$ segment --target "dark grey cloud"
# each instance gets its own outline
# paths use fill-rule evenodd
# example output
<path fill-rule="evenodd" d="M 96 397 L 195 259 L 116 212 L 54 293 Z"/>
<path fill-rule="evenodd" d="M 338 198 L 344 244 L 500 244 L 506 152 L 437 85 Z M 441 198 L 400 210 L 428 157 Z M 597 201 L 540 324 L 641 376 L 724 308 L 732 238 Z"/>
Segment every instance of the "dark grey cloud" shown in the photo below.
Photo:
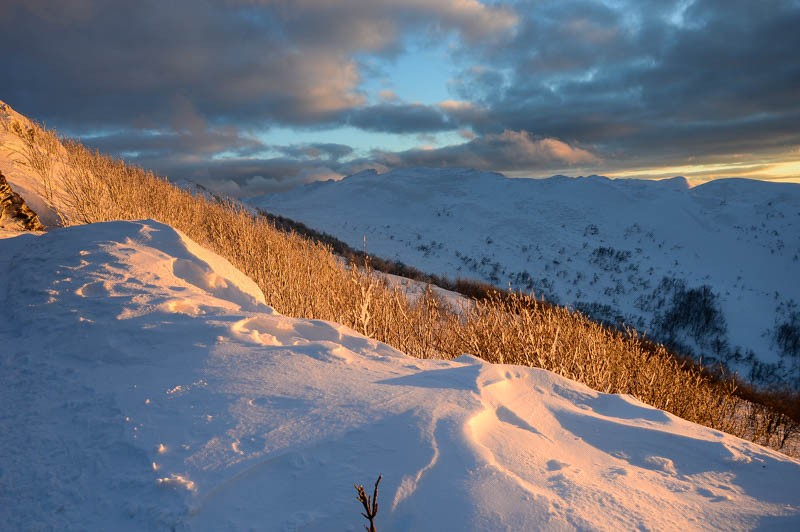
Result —
<path fill-rule="evenodd" d="M 384 103 L 354 110 L 348 114 L 347 119 L 348 124 L 358 128 L 370 131 L 397 133 L 413 133 L 432 132 L 455 129 L 455 125 L 449 122 L 447 116 L 438 108 L 420 104 L 390 103 Z"/>
<path fill-rule="evenodd" d="M 82 129 L 120 124 L 154 128 L 168 127 L 173 119 L 175 102 L 181 101 L 211 124 L 267 127 L 272 124 L 311 125 L 340 122 L 345 114 L 367 103 L 358 89 L 360 77 L 357 54 L 392 55 L 403 49 L 406 32 L 457 33 L 466 42 L 479 42 L 510 26 L 515 19 L 508 9 L 487 7 L 479 3 L 445 0 L 440 2 L 351 0 L 339 2 L 243 0 L 143 0 L 135 2 L 96 0 L 79 0 L 67 3 L 44 0 L 5 0 L 0 8 L 0 43 L 7 61 L 3 97 L 23 112 L 46 118 L 56 125 Z"/>
<path fill-rule="evenodd" d="M 37 0 L 7 7 L 1 24 L 0 42 L 17 64 L 9 72 L 7 98 L 16 105 L 61 124 L 78 128 L 121 124 L 152 128 L 168 127 L 187 108 L 211 123 L 250 125 L 268 121 L 299 123 L 312 122 L 360 102 L 360 96 L 353 89 L 358 74 L 341 47 L 326 53 L 309 51 L 301 56 L 281 30 L 280 19 L 271 11 L 210 1 L 87 2 L 83 15 L 64 19 L 41 16 Z"/>
<path fill-rule="evenodd" d="M 488 48 L 479 53 L 480 65 L 468 67 L 452 86 L 461 96 L 490 110 L 471 125 L 480 132 L 497 132 L 505 129 L 533 131 L 537 134 L 595 146 L 607 159 L 668 162 L 767 150 L 784 150 L 800 144 L 800 129 L 795 126 L 800 109 L 800 63 L 796 58 L 800 43 L 800 2 L 787 0 L 707 0 L 681 1 L 647 0 L 608 2 L 546 0 L 516 3 L 523 20 L 513 41 L 500 48 Z"/>
<path fill-rule="evenodd" d="M 687 9 L 684 15 L 688 27 L 679 31 L 663 50 L 657 67 L 644 70 L 639 77 L 645 103 L 659 108 L 678 119 L 689 121 L 695 119 L 726 121 L 800 110 L 800 64 L 797 60 L 797 51 L 800 47 L 800 6 L 795 1 L 765 0 L 757 2 L 738 0 L 715 2 L 698 0 Z"/>

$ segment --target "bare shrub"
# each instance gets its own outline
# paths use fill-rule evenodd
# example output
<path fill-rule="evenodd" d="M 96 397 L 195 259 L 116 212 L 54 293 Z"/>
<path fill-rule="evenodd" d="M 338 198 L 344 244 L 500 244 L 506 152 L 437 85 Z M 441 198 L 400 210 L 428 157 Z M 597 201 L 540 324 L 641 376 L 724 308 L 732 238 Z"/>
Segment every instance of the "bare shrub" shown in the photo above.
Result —
<path fill-rule="evenodd" d="M 21 141 L 21 148 L 9 148 L 8 151 L 16 163 L 31 170 L 37 179 L 37 193 L 44 199 L 48 206 L 55 209 L 58 202 L 56 184 L 54 178 L 54 168 L 59 152 L 59 139 L 56 133 L 40 125 L 28 125 L 16 120 L 0 121 L 6 130 L 16 135 Z"/>
<path fill-rule="evenodd" d="M 354 485 L 357 492 L 357 499 L 361 504 L 365 511 L 360 514 L 369 521 L 369 526 L 365 526 L 365 529 L 369 532 L 376 532 L 375 519 L 378 512 L 378 486 L 382 478 L 380 474 L 374 486 L 374 489 L 372 497 L 368 496 L 365 492 L 363 485 Z"/>

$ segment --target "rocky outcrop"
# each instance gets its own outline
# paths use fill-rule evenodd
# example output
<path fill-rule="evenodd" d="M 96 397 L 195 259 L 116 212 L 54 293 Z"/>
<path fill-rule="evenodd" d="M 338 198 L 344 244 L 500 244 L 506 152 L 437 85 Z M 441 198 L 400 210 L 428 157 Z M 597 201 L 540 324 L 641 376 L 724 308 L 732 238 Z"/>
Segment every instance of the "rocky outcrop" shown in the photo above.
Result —
<path fill-rule="evenodd" d="M 38 215 L 27 206 L 23 198 L 18 194 L 12 190 L 4 175 L 0 171 L 0 228 L 34 231 L 40 231 L 45 229 L 40 221 Z"/>

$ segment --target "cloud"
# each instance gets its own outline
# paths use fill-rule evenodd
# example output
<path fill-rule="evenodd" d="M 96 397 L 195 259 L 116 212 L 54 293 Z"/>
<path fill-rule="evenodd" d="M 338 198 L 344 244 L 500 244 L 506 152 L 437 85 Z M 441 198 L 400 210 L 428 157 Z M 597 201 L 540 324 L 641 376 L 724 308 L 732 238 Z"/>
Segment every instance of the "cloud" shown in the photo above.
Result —
<path fill-rule="evenodd" d="M 0 5 L 0 43 L 6 62 L 3 97 L 22 112 L 38 118 L 68 134 L 82 136 L 93 145 L 163 172 L 201 173 L 204 162 L 212 175 L 226 166 L 241 186 L 245 164 L 230 160 L 258 159 L 271 168 L 291 163 L 292 169 L 263 175 L 268 181 L 278 175 L 298 175 L 297 163 L 350 156 L 353 148 L 321 142 L 316 145 L 265 147 L 255 135 L 274 126 L 309 128 L 338 127 L 348 124 L 370 131 L 405 133 L 433 132 L 455 128 L 439 107 L 405 103 L 386 91 L 378 105 L 367 106 L 367 95 L 359 89 L 362 79 L 361 60 L 366 56 L 393 58 L 402 51 L 410 34 L 435 39 L 449 34 L 470 45 L 492 40 L 499 33 L 508 32 L 517 21 L 512 9 L 471 0 L 361 0 L 321 1 L 241 0 L 108 2 L 101 0 L 77 0 L 66 5 L 45 0 L 8 0 Z M 280 163 L 261 155 L 269 148 L 281 153 Z"/>
<path fill-rule="evenodd" d="M 312 143 L 308 144 L 299 144 L 284 146 L 272 147 L 287 156 L 297 159 L 317 160 L 322 159 L 337 161 L 352 154 L 355 151 L 351 147 L 346 145 L 333 143 Z"/>
<path fill-rule="evenodd" d="M 453 125 L 448 121 L 447 116 L 435 107 L 419 104 L 401 103 L 383 103 L 363 108 L 356 109 L 348 113 L 346 120 L 349 125 L 365 130 L 381 132 L 402 133 L 432 132 L 453 129 Z"/>
<path fill-rule="evenodd" d="M 433 3 L 420 0 L 265 1 L 239 0 L 107 2 L 100 0 L 79 0 L 73 10 L 47 0 L 8 0 L 0 10 L 0 43 L 10 64 L 4 79 L 5 98 L 22 111 L 44 117 L 58 126 L 79 129 L 117 125 L 160 128 L 168 126 L 175 100 L 184 99 L 208 123 L 259 127 L 279 123 L 283 125 L 314 125 L 340 123 L 342 114 L 365 106 L 367 96 L 358 90 L 362 77 L 357 58 L 367 54 L 393 56 L 402 50 L 408 33 L 455 34 L 466 42 L 478 42 L 510 28 L 517 21 L 509 8 L 488 6 L 474 0 L 447 0 Z"/>
<path fill-rule="evenodd" d="M 359 156 L 350 146 L 333 143 L 316 143 L 281 145 L 268 145 L 233 131 L 219 131 L 198 135 L 185 135 L 166 133 L 141 134 L 135 131 L 83 140 L 90 145 L 104 151 L 119 152 L 124 157 L 142 166 L 155 169 L 163 175 L 193 180 L 216 192 L 241 197 L 245 197 L 287 190 L 296 186 L 321 180 L 336 179 L 371 167 L 383 171 L 402 166 L 469 167 L 489 170 L 534 172 L 539 174 L 554 173 L 569 169 L 578 169 L 600 162 L 600 158 L 589 149 L 552 138 L 538 138 L 527 132 L 507 130 L 501 133 L 476 136 L 469 132 L 462 132 L 468 142 L 437 148 L 429 146 L 400 152 L 375 150 L 367 156 Z M 436 137 L 421 133 L 418 137 L 421 142 L 435 144 Z M 214 156 L 225 146 L 225 156 Z M 267 153 L 279 154 L 268 158 Z"/>
<path fill-rule="evenodd" d="M 384 90 L 379 91 L 378 96 L 381 102 L 387 103 L 388 102 L 395 102 L 399 100 L 399 98 L 395 92 L 391 90 L 387 89 L 382 89 Z"/>
<path fill-rule="evenodd" d="M 578 140 L 625 164 L 643 160 L 670 162 L 691 157 L 722 156 L 748 151 L 783 149 L 800 144 L 800 129 L 789 126 L 800 114 L 800 71 L 795 54 L 800 47 L 800 33 L 793 29 L 800 26 L 800 4 L 790 0 L 766 0 L 757 4 L 746 0 L 723 2 L 712 0 L 679 1 L 645 0 L 612 2 L 539 0 L 515 3 L 521 18 L 514 38 L 500 46 L 474 49 L 471 56 L 473 61 L 451 84 L 460 97 L 487 110 L 482 116 L 471 116 L 470 126 L 479 133 L 496 133 L 505 129 L 533 131 L 542 136 Z"/>
<path fill-rule="evenodd" d="M 217 193 L 241 197 L 245 197 L 281 191 L 318 180 L 338 179 L 347 174 L 353 163 L 347 159 L 354 153 L 350 146 L 333 143 L 314 143 L 283 145 L 269 145 L 230 129 L 192 134 L 179 134 L 168 132 L 148 132 L 130 131 L 82 139 L 85 143 L 106 153 L 116 153 L 137 165 L 156 170 L 160 174 L 176 179 L 190 179 Z M 269 157 L 264 154 L 278 154 Z"/>
<path fill-rule="evenodd" d="M 471 102 L 459 100 L 446 100 L 439 103 L 439 107 L 445 111 L 453 112 L 457 113 L 467 111 L 467 112 L 471 111 L 475 109 L 475 105 Z"/>
<path fill-rule="evenodd" d="M 433 33 L 456 31 L 464 41 L 473 42 L 491 39 L 512 29 L 517 24 L 517 15 L 510 6 L 492 5 L 475 0 L 379 0 L 231 0 L 231 4 L 267 6 L 276 13 L 286 31 L 305 45 L 326 47 L 347 42 L 352 48 L 364 51 L 378 52 L 395 51 L 400 31 L 409 27 Z"/>
<path fill-rule="evenodd" d="M 233 179 L 222 179 L 196 180 L 211 191 L 218 194 L 240 198 L 251 197 L 285 191 L 295 187 L 318 181 L 335 180 L 342 179 L 343 175 L 328 168 L 320 166 L 321 167 L 304 167 L 294 173 L 278 176 L 270 176 L 256 175 L 246 178 L 237 180 Z"/>
<path fill-rule="evenodd" d="M 436 149 L 417 149 L 394 153 L 388 152 L 374 152 L 373 159 L 388 167 L 415 166 L 435 166 L 468 167 L 489 170 L 512 171 L 523 170 L 537 172 L 543 172 L 598 163 L 601 159 L 589 150 L 552 138 L 537 138 L 525 131 L 515 131 L 507 130 L 497 134 L 487 134 L 462 144 L 448 146 Z"/>
<path fill-rule="evenodd" d="M 6 0 L 0 4 L 0 47 L 4 52 L 3 99 L 22 112 L 70 134 L 82 136 L 95 146 L 172 176 L 222 180 L 248 193 L 343 173 L 358 165 L 455 165 L 538 174 L 567 168 L 614 171 L 720 162 L 741 156 L 778 162 L 800 146 L 800 70 L 796 57 L 800 44 L 800 4 L 795 0 L 621 0 L 440 0 L 190 0 L 122 2 L 79 0 L 67 3 L 44 0 Z M 440 102 L 410 103 L 389 90 L 381 68 L 415 46 L 446 50 L 457 75 L 449 82 L 450 98 Z M 325 138 L 321 132 L 345 128 L 399 135 L 461 134 L 465 144 L 393 153 L 378 144 L 370 156 L 338 137 Z M 258 136 L 277 126 L 321 134 L 318 142 L 267 147 Z"/>
<path fill-rule="evenodd" d="M 584 149 L 572 146 L 560 140 L 552 138 L 533 139 L 527 131 L 506 131 L 497 135 L 487 135 L 478 140 L 471 142 L 470 148 L 493 158 L 501 157 L 508 161 L 508 164 L 520 167 L 528 167 L 532 165 L 546 165 L 554 163 L 564 165 L 574 165 L 598 162 L 599 158 Z"/>
<path fill-rule="evenodd" d="M 406 133 L 428 133 L 457 130 L 461 127 L 477 122 L 484 122 L 488 110 L 470 102 L 459 100 L 446 100 L 434 105 L 404 102 L 396 98 L 378 104 L 354 109 L 345 115 L 345 119 L 349 125 L 368 131 L 372 131 L 405 134 Z"/>
<path fill-rule="evenodd" d="M 140 164 L 151 164 L 161 159 L 180 158 L 191 156 L 200 157 L 210 157 L 222 152 L 244 156 L 250 156 L 265 151 L 268 147 L 261 141 L 243 134 L 234 128 L 225 127 L 216 129 L 206 129 L 189 132 L 124 130 L 120 132 L 104 133 L 94 136 L 88 136 L 80 139 L 85 143 L 105 153 L 125 154 Z"/>
<path fill-rule="evenodd" d="M 174 179 L 189 179 L 202 185 L 213 192 L 238 197 L 248 197 L 288 190 L 297 186 L 321 180 L 338 179 L 348 174 L 338 169 L 347 167 L 334 161 L 312 161 L 281 156 L 269 158 L 247 157 L 233 157 L 213 159 L 179 158 L 170 157 L 154 162 L 161 168 L 163 173 Z"/>

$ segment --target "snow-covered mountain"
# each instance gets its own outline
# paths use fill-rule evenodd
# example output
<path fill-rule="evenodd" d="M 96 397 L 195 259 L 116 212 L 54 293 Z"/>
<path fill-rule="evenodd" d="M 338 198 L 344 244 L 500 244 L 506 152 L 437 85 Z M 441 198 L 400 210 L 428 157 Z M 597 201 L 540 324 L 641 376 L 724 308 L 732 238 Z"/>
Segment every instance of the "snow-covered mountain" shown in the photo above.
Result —
<path fill-rule="evenodd" d="M 467 355 L 453 361 L 417 360 L 336 324 L 284 317 L 267 307 L 256 285 L 226 262 L 168 226 L 152 221 L 93 224 L 0 240 L 0 530 L 358 530 L 362 525 L 352 483 L 371 484 L 380 472 L 379 530 L 681 529 L 800 528 L 800 462 L 742 440 L 682 420 L 626 396 L 604 395 L 540 369 L 488 364 Z"/>
<path fill-rule="evenodd" d="M 654 181 L 612 179 L 596 176 L 577 178 L 558 176 L 542 180 L 510 179 L 498 174 L 456 169 L 405 169 L 380 175 L 369 170 L 336 182 L 317 183 L 287 192 L 254 199 L 253 204 L 271 213 L 282 215 L 333 235 L 360 250 L 366 241 L 368 253 L 408 264 L 428 273 L 485 280 L 501 287 L 529 290 L 551 301 L 575 307 L 602 321 L 631 324 L 641 331 L 709 361 L 723 360 L 747 379 L 762 383 L 785 383 L 800 389 L 800 185 L 733 179 L 717 180 L 692 188 L 684 178 Z"/>
<path fill-rule="evenodd" d="M 150 220 L 100 223 L 58 229 L 61 195 L 41 196 L 69 182 L 45 188 L 20 153 L 19 135 L 0 127 L 0 168 L 15 191 L 42 216 L 50 232 L 19 232 L 20 223 L 0 228 L 0 491 L 0 530 L 359 530 L 363 524 L 352 483 L 368 486 L 382 473 L 377 521 L 379 530 L 788 529 L 800 529 L 800 461 L 718 431 L 696 425 L 622 395 L 605 395 L 540 369 L 490 364 L 467 355 L 451 361 L 415 359 L 333 322 L 286 318 L 269 307 L 256 284 L 226 261 L 168 225 Z M 63 160 L 48 175 L 59 176 Z"/>

